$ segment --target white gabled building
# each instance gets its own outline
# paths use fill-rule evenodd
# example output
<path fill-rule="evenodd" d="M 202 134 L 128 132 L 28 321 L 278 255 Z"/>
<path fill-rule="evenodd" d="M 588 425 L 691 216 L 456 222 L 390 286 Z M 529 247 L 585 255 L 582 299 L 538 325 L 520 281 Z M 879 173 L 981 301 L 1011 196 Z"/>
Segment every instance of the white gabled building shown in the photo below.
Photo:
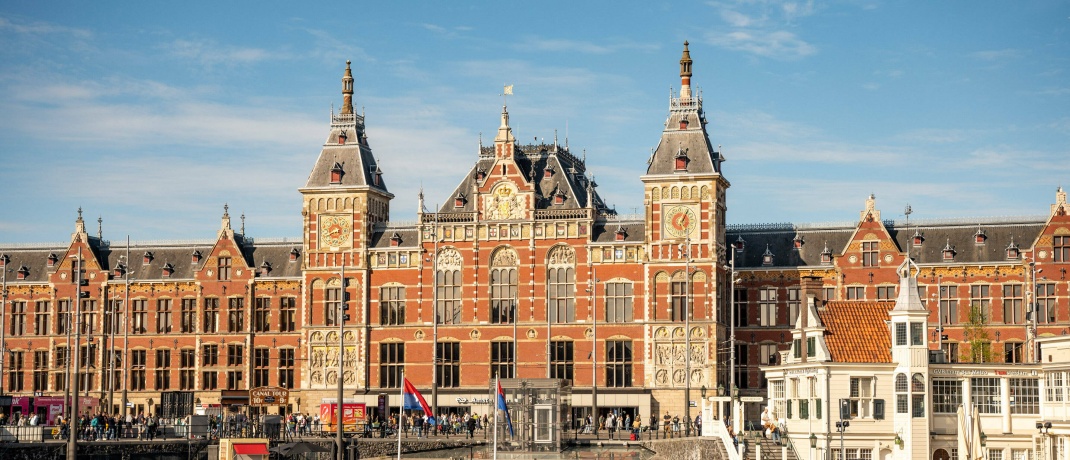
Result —
<path fill-rule="evenodd" d="M 900 285 L 896 302 L 834 301 L 819 305 L 811 295 L 796 324 L 790 351 L 782 352 L 781 365 L 763 367 L 768 385 L 768 397 L 778 416 L 787 420 L 787 438 L 800 459 L 839 459 L 842 451 L 848 459 L 1015 460 L 1065 458 L 1070 441 L 1070 417 L 1066 417 L 1070 396 L 1070 340 L 1061 340 L 1059 352 L 1045 353 L 1045 364 L 946 363 L 928 332 L 929 311 L 918 296 L 917 265 L 908 260 L 899 267 Z M 1036 422 L 1041 420 L 1042 367 L 1053 367 L 1049 381 L 1057 381 L 1063 390 L 1048 393 L 1048 399 L 1060 396 L 1058 409 L 1050 404 L 1044 408 L 1045 417 L 1053 422 L 1051 439 L 1038 433 Z M 1055 446 L 1061 457 L 1044 457 L 1044 445 Z M 842 434 L 836 422 L 849 422 Z M 1062 364 L 1048 363 L 1049 354 Z"/>

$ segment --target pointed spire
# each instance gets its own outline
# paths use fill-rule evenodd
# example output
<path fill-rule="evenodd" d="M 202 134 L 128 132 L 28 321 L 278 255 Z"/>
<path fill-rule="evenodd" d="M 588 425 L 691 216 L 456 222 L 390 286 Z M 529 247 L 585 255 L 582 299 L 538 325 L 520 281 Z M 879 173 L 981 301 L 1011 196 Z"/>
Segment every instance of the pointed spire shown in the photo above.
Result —
<path fill-rule="evenodd" d="M 503 105 L 501 116 L 501 124 L 498 130 L 498 133 L 495 139 L 495 143 L 511 142 L 515 141 L 512 130 L 509 124 L 509 114 L 507 110 L 507 106 Z M 512 155 L 511 151 L 507 152 L 498 152 L 502 155 Z"/>
<path fill-rule="evenodd" d="M 229 204 L 225 203 L 224 208 L 224 213 L 221 220 L 221 231 L 231 231 L 231 226 L 229 212 Z"/>
<path fill-rule="evenodd" d="M 341 114 L 353 114 L 353 106 L 352 102 L 353 92 L 353 85 L 354 81 L 350 65 L 351 65 L 351 61 L 347 60 L 344 76 L 342 80 L 343 86 L 342 95 L 343 93 L 343 106 L 341 110 Z"/>
<path fill-rule="evenodd" d="M 685 100 L 691 98 L 691 87 L 690 82 L 692 74 L 692 61 L 690 57 L 688 47 L 689 43 L 685 40 L 682 56 L 680 62 L 680 71 L 681 83 L 680 98 Z"/>
<path fill-rule="evenodd" d="M 76 228 L 75 233 L 80 234 L 85 234 L 86 230 L 85 223 L 82 215 L 83 211 L 81 207 L 79 207 L 77 213 L 78 211 L 78 216 L 76 220 Z"/>

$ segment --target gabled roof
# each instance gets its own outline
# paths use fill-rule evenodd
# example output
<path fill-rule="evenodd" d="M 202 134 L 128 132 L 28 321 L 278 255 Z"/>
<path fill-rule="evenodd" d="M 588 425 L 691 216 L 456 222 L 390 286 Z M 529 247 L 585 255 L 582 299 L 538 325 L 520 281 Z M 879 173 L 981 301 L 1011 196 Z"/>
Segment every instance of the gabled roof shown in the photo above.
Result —
<path fill-rule="evenodd" d="M 889 328 L 886 323 L 889 319 L 888 313 L 894 306 L 894 302 L 886 301 L 830 301 L 818 313 L 826 329 L 825 341 L 833 362 L 856 363 L 891 363 L 891 341 Z"/>
<path fill-rule="evenodd" d="M 595 208 L 601 213 L 612 213 L 607 208 L 595 189 L 596 185 L 586 175 L 586 163 L 572 154 L 567 148 L 554 144 L 517 145 L 513 159 L 525 182 L 535 189 L 535 210 L 550 209 L 580 209 L 588 207 L 588 188 L 591 187 Z M 480 148 L 480 157 L 462 180 L 440 206 L 439 212 L 474 212 L 478 210 L 476 201 L 472 195 L 473 187 L 502 178 L 495 169 L 494 146 Z M 465 198 L 463 206 L 457 208 L 455 200 L 459 195 Z M 554 197 L 559 194 L 564 198 L 560 204 L 555 204 Z M 476 176 L 480 170 L 487 174 L 482 181 Z M 554 172 L 547 178 L 545 172 L 549 168 Z"/>

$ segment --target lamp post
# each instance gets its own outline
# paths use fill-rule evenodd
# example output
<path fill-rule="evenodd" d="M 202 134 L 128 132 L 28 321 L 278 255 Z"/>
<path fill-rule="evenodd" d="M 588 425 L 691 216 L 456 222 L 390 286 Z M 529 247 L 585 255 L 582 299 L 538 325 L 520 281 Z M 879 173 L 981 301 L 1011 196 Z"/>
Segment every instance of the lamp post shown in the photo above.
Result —
<path fill-rule="evenodd" d="M 344 460 L 344 442 L 343 438 L 344 434 L 343 419 L 344 408 L 343 397 L 343 366 L 345 353 L 344 340 L 344 327 L 347 308 L 347 290 L 345 274 L 345 255 L 344 252 L 340 271 L 340 301 L 338 305 L 337 319 L 339 328 L 338 338 L 337 385 L 337 404 L 335 412 L 336 444 L 337 460 Z"/>
<path fill-rule="evenodd" d="M 1027 324 L 1027 335 L 1029 346 L 1029 356 L 1030 362 L 1040 362 L 1039 357 L 1036 352 L 1036 345 L 1037 327 L 1039 322 L 1038 315 L 1038 301 L 1037 297 L 1038 291 L 1038 274 L 1043 272 L 1043 269 L 1037 269 L 1034 254 L 1034 260 L 1029 263 L 1032 275 L 1031 277 L 1032 285 L 1028 294 L 1031 299 L 1031 317 Z"/>
<path fill-rule="evenodd" d="M 432 412 L 429 417 L 438 417 L 438 411 L 438 339 L 439 308 L 438 301 L 438 260 L 439 251 L 438 214 L 439 206 L 436 204 L 434 216 L 432 224 L 432 236 L 434 240 L 434 252 L 431 258 L 432 288 L 433 338 L 432 351 L 432 400 L 431 404 Z M 514 324 L 514 349 L 515 345 L 515 322 Z M 436 425 L 442 421 L 435 419 Z M 437 426 L 436 426 L 434 432 L 438 433 Z M 516 358 L 514 352 L 514 365 Z"/>
<path fill-rule="evenodd" d="M 685 389 L 684 393 L 685 399 L 685 415 L 684 419 L 685 427 L 685 436 L 691 436 L 691 424 L 690 409 L 691 405 L 690 396 L 690 383 L 691 379 L 690 370 L 690 360 L 691 356 L 690 341 L 690 324 L 691 310 L 690 299 L 691 289 L 690 256 L 691 242 L 690 237 L 687 237 L 683 247 L 679 248 L 680 256 L 685 259 L 685 286 L 683 311 L 685 325 L 684 329 L 685 335 Z"/>
<path fill-rule="evenodd" d="M 6 355 L 6 318 L 8 293 L 6 283 L 8 268 L 8 263 L 10 259 L 5 253 L 0 256 L 0 265 L 2 265 L 2 294 L 2 301 L 0 301 L 0 396 L 4 393 L 4 383 L 3 372 Z"/>
<path fill-rule="evenodd" d="M 130 267 L 130 238 L 128 234 L 125 261 L 125 266 L 123 271 L 124 277 L 125 291 L 123 304 L 124 316 L 124 341 L 123 354 L 124 358 L 123 363 L 127 363 L 126 356 L 126 352 L 129 348 L 129 334 L 130 322 L 128 317 L 126 316 L 129 312 L 130 279 L 129 275 Z M 129 416 L 128 407 L 128 378 L 126 378 L 124 372 L 122 395 L 121 394 L 122 404 L 122 413 Z"/>
<path fill-rule="evenodd" d="M 842 420 L 837 421 L 835 425 L 838 433 L 840 434 L 840 458 L 845 458 L 844 439 L 844 434 L 851 422 L 844 420 L 840 419 Z M 841 418 L 842 416 L 842 406 L 841 408 Z M 843 405 L 845 405 L 846 401 L 845 399 Z"/>
<path fill-rule="evenodd" d="M 735 261 L 737 249 L 733 243 L 729 269 L 729 287 L 730 337 L 729 336 L 730 359 L 729 370 L 730 412 L 732 420 L 732 428 L 738 432 L 737 428 L 739 421 L 735 419 L 736 411 L 735 407 L 736 403 L 735 399 L 737 394 L 735 390 L 736 386 L 735 379 L 736 355 L 735 354 L 735 326 L 736 320 L 735 289 Z"/>
<path fill-rule="evenodd" d="M 597 413 L 598 413 L 597 396 L 597 293 L 597 289 L 599 280 L 597 277 L 596 268 L 592 265 L 591 294 L 592 335 L 592 349 L 591 353 L 592 363 L 592 387 L 591 420 L 596 440 L 598 438 Z"/>
<path fill-rule="evenodd" d="M 79 400 L 78 393 L 80 366 L 78 349 L 80 348 L 81 332 L 81 319 L 82 277 L 82 248 L 79 247 L 76 260 L 76 264 L 74 268 L 76 293 L 72 307 L 75 314 L 75 337 L 74 346 L 76 350 L 73 354 L 74 360 L 74 370 L 69 379 L 70 385 L 73 389 L 69 391 L 71 395 L 71 413 L 68 418 L 69 434 L 67 441 L 67 449 L 66 454 L 67 460 L 77 460 L 77 449 L 78 427 L 77 422 L 79 411 Z M 68 354 L 72 351 L 68 347 Z"/>
<path fill-rule="evenodd" d="M 818 439 L 816 434 L 812 433 L 809 437 L 811 453 L 810 451 L 810 459 L 813 460 L 816 458 L 816 450 Z"/>

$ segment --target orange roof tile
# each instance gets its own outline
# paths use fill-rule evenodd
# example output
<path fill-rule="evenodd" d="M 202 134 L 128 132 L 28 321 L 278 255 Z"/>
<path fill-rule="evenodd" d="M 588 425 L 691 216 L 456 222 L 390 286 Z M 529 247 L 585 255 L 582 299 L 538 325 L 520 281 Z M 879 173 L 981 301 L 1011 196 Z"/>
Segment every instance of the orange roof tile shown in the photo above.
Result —
<path fill-rule="evenodd" d="M 826 329 L 825 340 L 832 362 L 872 363 L 891 363 L 891 345 L 890 332 L 886 323 L 889 319 L 888 313 L 896 303 L 892 301 L 831 301 L 817 313 Z"/>

